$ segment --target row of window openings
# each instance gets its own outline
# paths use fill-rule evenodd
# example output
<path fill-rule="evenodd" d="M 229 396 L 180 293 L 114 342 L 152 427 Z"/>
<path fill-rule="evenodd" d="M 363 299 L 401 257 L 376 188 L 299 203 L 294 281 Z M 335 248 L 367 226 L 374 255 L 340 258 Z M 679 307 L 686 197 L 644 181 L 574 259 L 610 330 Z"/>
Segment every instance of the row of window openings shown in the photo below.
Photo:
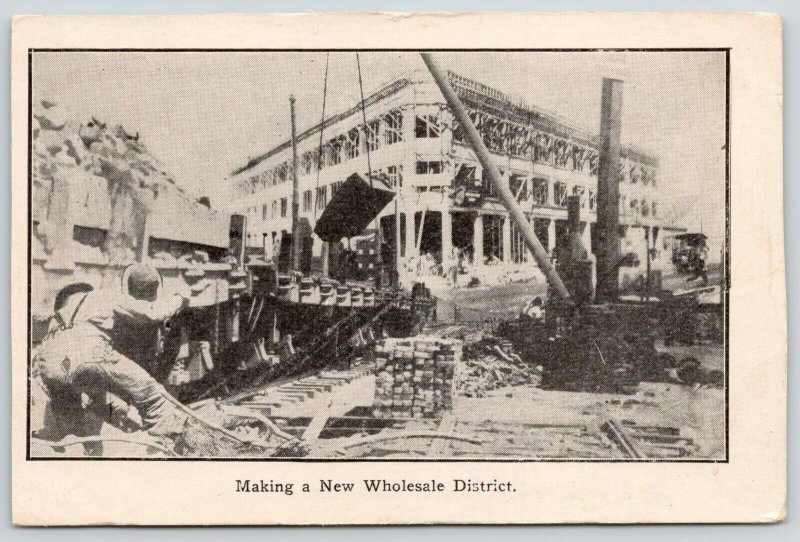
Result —
<path fill-rule="evenodd" d="M 534 178 L 533 183 L 533 202 L 537 205 L 545 206 L 550 204 L 548 183 L 546 179 Z M 640 213 L 644 216 L 657 216 L 657 202 L 653 201 L 649 203 L 644 199 L 631 199 L 629 206 L 632 214 Z M 587 192 L 584 186 L 574 186 L 571 194 L 582 197 L 582 206 L 594 210 L 596 206 L 596 193 L 592 190 L 588 190 L 588 197 L 583 197 Z M 556 181 L 553 185 L 554 197 L 554 205 L 561 207 L 567 207 L 568 184 Z M 520 201 L 527 200 L 527 187 L 525 181 L 513 175 L 510 181 L 510 188 Z M 623 214 L 627 214 L 626 201 L 626 196 L 620 196 L 620 206 Z M 486 183 L 489 196 L 496 195 L 493 183 Z"/>
<path fill-rule="evenodd" d="M 262 220 L 274 219 L 279 217 L 286 218 L 288 213 L 288 198 L 286 197 L 272 201 L 270 205 L 264 203 L 261 207 L 261 216 Z M 324 210 L 327 204 L 328 198 L 328 186 L 316 187 L 316 202 L 317 210 Z M 313 194 L 312 190 L 305 190 L 302 195 L 302 208 L 303 212 L 310 212 L 313 207 Z M 335 182 L 330 185 L 332 197 L 341 187 L 342 182 Z M 248 207 L 248 214 L 255 215 L 258 211 L 258 206 Z M 280 215 L 277 214 L 280 209 Z"/>
<path fill-rule="evenodd" d="M 387 146 L 403 140 L 403 118 L 400 110 L 392 110 L 381 118 L 368 122 L 365 129 L 358 127 L 351 129 L 348 133 L 329 140 L 323 147 L 323 155 L 320 161 L 318 150 L 311 150 L 302 155 L 300 161 L 300 170 L 306 174 L 311 174 L 315 169 L 315 165 L 321 169 L 325 167 L 339 164 L 346 160 L 360 156 L 362 149 L 362 139 L 371 152 L 379 149 L 381 122 L 384 126 L 383 141 Z M 291 166 L 288 161 L 260 174 L 250 177 L 251 191 L 257 191 L 259 183 L 263 186 L 273 186 L 287 181 L 291 176 Z M 439 138 L 442 132 L 442 123 L 439 114 L 417 115 L 415 119 L 415 138 Z M 651 181 L 655 184 L 654 173 L 635 165 L 628 165 L 621 161 L 620 170 L 623 180 L 627 178 L 634 184 L 641 178 L 643 182 Z M 417 161 L 417 174 L 437 174 L 442 172 L 442 165 L 440 161 Z"/>
<path fill-rule="evenodd" d="M 648 205 L 646 200 L 631 199 L 630 208 L 633 214 L 641 213 L 645 217 L 649 215 L 657 216 L 657 202 L 653 201 Z M 534 203 L 538 205 L 549 205 L 548 196 L 548 187 L 546 182 L 536 182 L 541 180 L 535 179 L 535 185 L 533 195 Z M 556 206 L 567 207 L 567 187 L 565 183 L 554 183 L 554 200 Z M 287 215 L 288 201 L 286 197 L 272 202 L 271 209 L 271 218 L 277 218 L 278 205 L 280 201 L 280 217 L 284 219 Z M 316 188 L 316 209 L 322 212 L 327 204 L 327 186 Z M 305 190 L 302 197 L 302 212 L 311 212 L 314 204 L 311 190 Z M 582 206 L 594 210 L 596 206 L 596 195 L 589 189 L 587 198 L 582 199 Z M 573 190 L 573 195 L 584 196 L 585 188 L 576 186 Z M 626 196 L 620 196 L 620 204 L 622 212 L 626 215 Z M 340 187 L 342 182 L 336 182 L 331 184 L 331 197 Z M 266 203 L 262 207 L 262 220 L 268 220 L 268 207 Z M 517 198 L 521 200 L 527 199 L 527 194 L 517 194 Z M 257 211 L 258 207 L 252 207 L 247 210 L 254 215 Z"/>
<path fill-rule="evenodd" d="M 280 217 L 283 218 L 287 217 L 288 213 L 288 198 L 284 197 L 279 200 L 273 200 L 270 205 L 264 203 L 261 207 L 261 216 L 263 221 L 269 219 L 268 212 L 271 208 L 271 218 L 278 218 L 278 209 L 280 209 Z M 259 210 L 258 206 L 252 206 L 247 208 L 247 214 L 252 217 L 256 216 Z"/>
<path fill-rule="evenodd" d="M 328 141 L 323 147 L 321 160 L 317 149 L 304 153 L 300 158 L 300 171 L 310 175 L 317 167 L 322 168 L 339 164 L 346 160 L 353 159 L 361 155 L 363 143 L 370 152 L 378 150 L 381 141 L 388 146 L 403 140 L 403 118 L 400 110 L 394 110 L 378 119 L 368 122 L 365 129 L 361 126 Z M 287 161 L 258 175 L 250 176 L 251 191 L 257 191 L 259 183 L 263 186 L 273 186 L 287 181 L 291 176 L 291 165 Z M 416 116 L 415 133 L 416 138 L 439 138 L 442 132 L 439 114 L 434 115 L 420 115 Z M 382 138 L 379 130 L 383 126 Z"/>
<path fill-rule="evenodd" d="M 550 205 L 548 184 L 545 179 L 533 179 L 533 202 L 538 205 Z M 633 214 L 640 213 L 644 216 L 657 216 L 657 202 L 653 201 L 648 205 L 646 200 L 631 199 L 630 208 Z M 554 205 L 566 208 L 568 191 L 566 183 L 556 182 L 554 186 Z M 327 186 L 316 188 L 316 209 L 322 212 L 327 204 Z M 302 197 L 302 212 L 311 212 L 314 205 L 313 190 L 305 190 Z M 596 206 L 596 196 L 593 190 L 588 190 L 588 197 L 582 199 L 582 206 L 594 210 Z M 515 191 L 512 185 L 512 190 L 517 196 L 517 200 L 527 200 L 527 189 L 520 185 Z M 287 211 L 287 198 L 282 198 L 280 202 L 281 218 L 285 218 Z M 576 186 L 573 189 L 573 194 L 582 197 L 587 193 L 584 187 Z M 334 182 L 331 186 L 331 195 L 332 197 L 340 187 L 342 182 Z M 626 215 L 626 196 L 620 196 L 621 211 Z M 268 220 L 268 207 L 265 203 L 262 207 L 262 220 Z M 272 202 L 272 218 L 277 218 L 277 210 L 278 200 Z M 489 196 L 494 194 L 493 186 L 490 182 Z M 257 207 L 252 207 L 248 209 L 253 213 L 257 212 Z"/>
<path fill-rule="evenodd" d="M 553 204 L 549 198 L 549 185 L 547 180 L 542 178 L 533 178 L 532 183 L 532 197 L 534 204 L 542 206 L 552 205 L 566 207 L 568 190 L 566 183 L 556 181 L 553 185 Z M 526 180 L 522 177 L 512 174 L 509 180 L 509 186 L 518 201 L 528 200 L 528 185 Z M 497 193 L 493 183 L 489 179 L 488 174 L 484 171 L 482 177 L 482 184 L 488 197 L 496 197 Z M 588 204 L 589 209 L 593 210 L 596 205 L 596 196 L 593 190 L 588 190 L 588 198 L 581 199 L 583 208 Z M 573 195 L 584 196 L 586 192 L 585 188 L 581 186 L 573 186 Z M 500 170 L 501 176 L 505 173 Z"/>
<path fill-rule="evenodd" d="M 538 205 L 550 205 L 548 183 L 546 179 L 533 179 L 533 202 Z M 639 214 L 657 216 L 657 202 L 652 202 L 648 205 L 646 200 L 631 199 L 630 204 L 631 213 Z M 440 174 L 443 169 L 442 161 L 417 161 L 416 174 Z M 553 184 L 554 198 L 553 202 L 555 206 L 566 207 L 568 190 L 566 183 L 557 182 Z M 513 175 L 510 181 L 512 190 L 517 196 L 517 200 L 527 200 L 527 185 L 523 180 Z M 390 186 L 397 187 L 402 185 L 402 166 L 389 166 L 387 176 Z M 327 204 L 327 186 L 316 188 L 316 209 L 322 211 Z M 306 190 L 303 194 L 302 210 L 309 213 L 314 207 L 313 194 L 311 190 Z M 587 198 L 583 199 L 582 206 L 593 210 L 596 206 L 596 194 L 590 189 Z M 493 185 L 484 175 L 484 183 L 489 197 L 497 195 Z M 573 189 L 573 195 L 584 196 L 586 189 L 576 185 Z M 286 217 L 285 204 L 286 198 L 281 198 L 281 218 Z M 334 181 L 331 185 L 331 197 L 342 184 Z M 277 218 L 277 201 L 272 202 L 272 218 Z M 619 196 L 623 214 L 626 214 L 625 196 Z M 262 208 L 262 220 L 268 220 L 266 203 Z M 250 209 L 254 214 L 257 210 L 257 206 Z M 422 187 L 426 192 L 428 187 Z M 379 176 L 384 172 L 378 171 Z"/>
<path fill-rule="evenodd" d="M 314 193 L 311 189 L 304 191 L 302 197 L 302 208 L 303 212 L 309 212 L 313 210 L 315 200 L 317 210 L 322 211 L 327 204 L 327 186 L 316 187 L 316 197 L 314 201 L 313 197 Z M 402 165 L 394 165 L 388 167 L 385 176 L 390 186 L 395 187 L 402 187 Z M 268 212 L 269 208 L 267 204 L 262 205 L 262 220 L 266 220 L 270 218 L 277 218 L 277 209 L 278 199 L 272 202 L 272 209 L 271 216 Z M 340 188 L 343 182 L 340 181 L 331 183 L 331 198 Z M 287 198 L 281 198 L 281 218 L 286 218 L 286 213 L 285 207 Z M 249 214 L 256 214 L 258 210 L 257 206 L 248 208 Z M 378 169 L 377 176 L 384 176 L 384 172 Z"/>
<path fill-rule="evenodd" d="M 657 202 L 653 201 L 648 204 L 647 200 L 634 198 L 629 201 L 630 214 L 640 214 L 646 217 L 651 215 L 657 217 Z M 554 185 L 554 197 L 555 205 L 562 207 L 567 207 L 567 187 L 565 183 L 557 182 Z M 534 181 L 541 181 L 534 189 L 534 203 L 541 205 L 547 205 L 547 199 L 548 193 L 546 181 L 537 179 Z M 596 195 L 592 190 L 588 190 L 588 198 L 582 199 L 582 205 L 584 208 L 588 202 L 589 210 L 594 210 L 596 206 Z M 619 199 L 620 210 L 623 215 L 628 214 L 626 205 L 627 197 L 620 194 Z M 572 194 L 583 197 L 586 192 L 585 187 L 575 186 Z"/>
<path fill-rule="evenodd" d="M 484 142 L 491 151 L 502 154 L 509 154 L 520 157 L 526 157 L 532 148 L 534 161 L 553 165 L 558 168 L 582 171 L 588 166 L 591 175 L 597 175 L 598 155 L 596 151 L 547 134 L 533 135 L 531 127 L 512 123 L 477 110 L 470 110 L 469 116 L 481 135 Z M 656 184 L 655 170 L 626 160 L 620 159 L 619 171 L 622 182 L 628 181 L 632 184 L 639 182 Z M 453 130 L 453 140 L 457 143 L 465 143 L 463 129 L 456 123 Z"/>

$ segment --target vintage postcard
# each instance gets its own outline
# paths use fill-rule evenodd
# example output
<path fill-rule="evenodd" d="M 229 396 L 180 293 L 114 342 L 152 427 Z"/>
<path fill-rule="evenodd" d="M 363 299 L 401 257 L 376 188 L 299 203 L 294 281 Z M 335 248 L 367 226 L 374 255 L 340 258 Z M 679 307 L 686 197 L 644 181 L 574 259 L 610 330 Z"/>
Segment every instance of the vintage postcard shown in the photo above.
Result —
<path fill-rule="evenodd" d="M 780 18 L 769 14 L 517 14 L 342 14 L 133 17 L 19 17 L 14 21 L 12 62 L 13 518 L 20 525 L 155 524 L 313 524 L 768 522 L 784 519 L 786 488 L 786 326 L 782 210 L 782 63 Z"/>

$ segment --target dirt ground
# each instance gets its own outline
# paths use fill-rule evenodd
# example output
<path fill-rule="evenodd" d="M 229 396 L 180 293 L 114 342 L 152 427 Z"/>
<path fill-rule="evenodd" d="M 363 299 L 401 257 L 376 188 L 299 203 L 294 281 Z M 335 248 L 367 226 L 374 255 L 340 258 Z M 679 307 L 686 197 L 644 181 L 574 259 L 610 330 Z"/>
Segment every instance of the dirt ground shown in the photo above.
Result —
<path fill-rule="evenodd" d="M 719 389 L 695 388 L 681 385 L 658 383 L 643 383 L 635 395 L 621 395 L 543 390 L 529 387 L 498 390 L 487 398 L 459 398 L 453 414 L 465 428 L 496 428 L 499 436 L 479 455 L 507 455 L 511 452 L 527 457 L 526 450 L 518 445 L 506 447 L 501 436 L 504 432 L 515 434 L 514 425 L 537 429 L 545 442 L 529 442 L 528 453 L 535 454 L 548 447 L 555 458 L 562 454 L 585 456 L 589 450 L 559 448 L 548 441 L 547 429 L 562 428 L 585 429 L 590 433 L 607 418 L 633 422 L 637 425 L 679 428 L 681 437 L 691 438 L 698 448 L 693 458 L 724 458 L 725 432 L 724 391 Z M 609 449 L 607 454 L 587 454 L 592 457 L 618 457 L 614 450 Z"/>
<path fill-rule="evenodd" d="M 521 309 L 536 296 L 546 298 L 548 285 L 542 280 L 529 280 L 524 282 L 512 282 L 504 285 L 466 287 L 462 286 L 456 289 L 433 292 L 437 299 L 437 317 L 440 322 L 473 322 L 506 320 L 517 317 Z M 690 281 L 691 276 L 687 275 L 670 274 L 662 277 L 662 287 L 670 291 L 698 288 L 702 286 L 702 281 Z M 719 284 L 723 273 L 719 264 L 710 264 L 708 271 L 709 285 Z M 457 312 L 453 311 L 457 306 Z"/>
<path fill-rule="evenodd" d="M 643 382 L 636 393 L 628 395 L 547 390 L 531 385 L 507 387 L 494 390 L 479 398 L 457 395 L 454 399 L 454 409 L 442 421 L 412 420 L 385 429 L 380 433 L 388 435 L 398 431 L 438 431 L 480 440 L 480 445 L 456 441 L 435 442 L 425 438 L 399 440 L 352 451 L 359 457 L 424 458 L 489 458 L 562 460 L 567 459 L 628 459 L 599 429 L 610 419 L 627 427 L 668 430 L 685 442 L 687 452 L 677 459 L 725 459 L 725 392 L 719 388 L 658 382 Z M 720 345 L 666 348 L 659 347 L 679 358 L 692 355 L 708 368 L 724 369 L 723 349 Z M 347 390 L 348 398 L 368 408 L 374 379 L 366 377 Z M 334 448 L 350 439 L 326 439 L 326 447 Z M 664 458 L 661 450 L 656 449 L 651 458 Z"/>
<path fill-rule="evenodd" d="M 453 411 L 440 420 L 409 420 L 391 424 L 368 433 L 390 436 L 399 432 L 437 431 L 478 440 L 480 445 L 458 441 L 438 441 L 427 438 L 406 438 L 349 450 L 350 456 L 368 458 L 477 458 L 562 460 L 567 459 L 628 459 L 598 429 L 607 420 L 640 427 L 671 428 L 691 443 L 691 453 L 679 459 L 723 459 L 725 455 L 725 398 L 723 389 L 668 383 L 643 382 L 635 394 L 627 395 L 546 390 L 530 385 L 505 387 L 488 392 L 483 398 L 455 395 Z M 354 409 L 369 412 L 376 378 L 369 374 L 329 393 L 273 413 L 280 418 L 298 423 L 298 434 L 302 434 L 306 426 L 327 405 L 331 417 L 326 426 L 343 423 Z M 678 347 L 667 349 L 677 357 L 692 355 L 709 368 L 725 367 L 720 345 L 702 345 L 694 347 Z M 335 433 L 319 438 L 314 456 L 320 457 L 367 433 L 355 431 L 339 436 Z M 125 457 L 148 455 L 144 448 L 123 443 L 106 445 L 104 456 Z M 82 451 L 80 446 L 69 448 L 53 455 L 80 456 Z M 116 429 L 106 426 L 103 435 L 120 435 Z"/>

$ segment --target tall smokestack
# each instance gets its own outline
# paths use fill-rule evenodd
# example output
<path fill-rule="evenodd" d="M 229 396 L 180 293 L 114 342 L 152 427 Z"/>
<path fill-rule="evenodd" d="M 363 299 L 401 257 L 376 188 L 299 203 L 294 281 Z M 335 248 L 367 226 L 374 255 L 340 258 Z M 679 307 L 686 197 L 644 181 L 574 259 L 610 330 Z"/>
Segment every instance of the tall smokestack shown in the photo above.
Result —
<path fill-rule="evenodd" d="M 619 229 L 620 137 L 623 89 L 623 81 L 617 79 L 603 78 L 600 132 L 600 144 L 598 166 L 597 219 L 597 233 L 598 245 L 596 250 L 597 262 L 597 301 L 602 302 L 612 302 L 618 299 L 618 269 L 621 256 Z"/>

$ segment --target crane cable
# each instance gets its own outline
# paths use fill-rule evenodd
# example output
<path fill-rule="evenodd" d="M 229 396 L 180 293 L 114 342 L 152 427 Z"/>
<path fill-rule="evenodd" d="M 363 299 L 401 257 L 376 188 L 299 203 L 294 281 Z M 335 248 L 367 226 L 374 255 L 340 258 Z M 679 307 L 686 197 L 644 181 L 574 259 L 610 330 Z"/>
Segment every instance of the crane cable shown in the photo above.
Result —
<path fill-rule="evenodd" d="M 317 170 L 315 192 L 313 215 L 315 224 L 317 217 L 319 190 L 320 174 L 322 166 L 323 157 L 323 140 L 326 105 L 329 64 L 330 53 L 328 52 L 326 56 L 326 63 L 324 79 L 323 93 L 322 112 L 320 124 L 320 131 L 318 153 Z"/>
<path fill-rule="evenodd" d="M 365 144 L 370 188 L 373 189 L 373 175 L 371 166 L 370 151 L 370 146 L 368 133 L 369 129 L 366 118 L 365 103 L 359 53 L 356 53 L 356 59 L 358 71 L 361 102 L 362 118 L 364 126 Z M 378 272 L 377 279 L 379 283 L 382 283 L 382 277 L 383 259 L 381 254 L 382 246 L 382 236 L 380 218 L 380 210 L 375 218 L 375 256 L 376 254 Z"/>
<path fill-rule="evenodd" d="M 359 54 L 357 52 L 356 57 L 358 72 L 361 101 L 362 117 L 364 125 L 364 133 L 366 138 L 365 145 L 367 158 L 368 174 L 371 189 L 373 187 L 372 171 L 370 157 L 370 147 L 367 133 L 368 133 L 369 128 L 367 124 L 365 108 L 365 103 L 362 78 Z"/>

